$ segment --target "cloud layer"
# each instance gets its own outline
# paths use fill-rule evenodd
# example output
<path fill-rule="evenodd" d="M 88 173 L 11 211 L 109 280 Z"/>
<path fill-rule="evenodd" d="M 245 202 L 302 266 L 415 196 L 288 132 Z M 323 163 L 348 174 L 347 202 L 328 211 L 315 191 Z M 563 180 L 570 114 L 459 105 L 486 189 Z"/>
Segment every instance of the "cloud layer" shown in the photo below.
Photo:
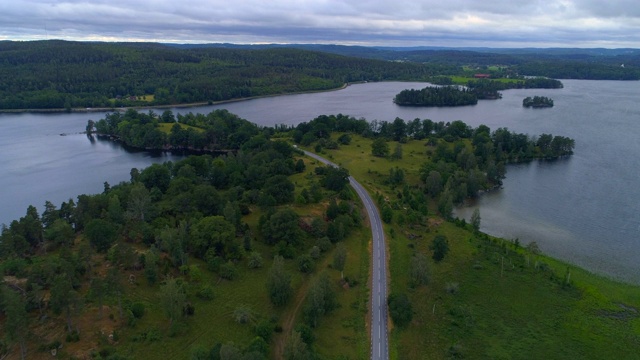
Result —
<path fill-rule="evenodd" d="M 583 47 L 640 47 L 640 7 L 635 0 L 495 0 L 491 1 L 465 0 L 372 0 L 368 1 L 344 0 L 243 0 L 234 2 L 215 0 L 170 1 L 166 0 L 19 0 L 0 3 L 0 39 L 13 40 L 50 39 L 124 41 L 148 41 L 190 43 L 219 42 L 248 43 L 326 43 L 399 46 Z"/>

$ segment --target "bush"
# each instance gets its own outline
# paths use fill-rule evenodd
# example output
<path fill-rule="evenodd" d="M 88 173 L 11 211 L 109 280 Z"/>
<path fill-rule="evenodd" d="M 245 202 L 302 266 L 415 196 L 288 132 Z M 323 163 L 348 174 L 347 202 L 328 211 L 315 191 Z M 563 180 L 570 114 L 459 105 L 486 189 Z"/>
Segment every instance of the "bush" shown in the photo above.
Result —
<path fill-rule="evenodd" d="M 232 280 L 236 278 L 238 274 L 237 270 L 235 266 L 232 262 L 228 262 L 220 266 L 219 274 L 220 276 L 221 277 L 228 280 Z"/>
<path fill-rule="evenodd" d="M 388 300 L 389 311 L 392 319 L 395 325 L 402 328 L 407 326 L 411 322 L 413 314 L 412 305 L 405 293 L 393 293 L 389 295 Z"/>
<path fill-rule="evenodd" d="M 303 273 L 310 273 L 314 271 L 315 267 L 315 263 L 313 259 L 310 255 L 306 254 L 303 254 L 297 258 L 297 263 L 299 271 Z"/>
<path fill-rule="evenodd" d="M 212 286 L 208 285 L 203 285 L 197 290 L 196 295 L 197 297 L 203 300 L 213 300 L 214 298 L 214 290 Z"/>
<path fill-rule="evenodd" d="M 456 294 L 459 290 L 459 284 L 455 282 L 449 282 L 447 283 L 446 284 L 446 289 L 447 293 L 454 294 Z"/>
<path fill-rule="evenodd" d="M 271 322 L 266 320 L 262 320 L 255 325 L 254 331 L 256 335 L 262 338 L 267 342 L 269 342 L 273 333 L 275 329 L 274 324 Z"/>
<path fill-rule="evenodd" d="M 248 259 L 248 267 L 252 269 L 257 268 L 259 268 L 263 266 L 263 259 L 260 253 L 256 251 L 254 251 L 249 254 Z"/>
<path fill-rule="evenodd" d="M 193 360 L 208 360 L 209 358 L 209 349 L 202 345 L 196 345 L 191 349 L 190 354 L 190 359 Z"/>
<path fill-rule="evenodd" d="M 134 317 L 138 319 L 142 318 L 143 317 L 145 312 L 145 305 L 139 302 L 135 302 L 131 307 L 131 311 Z"/>
<path fill-rule="evenodd" d="M 443 260 L 449 250 L 449 245 L 446 236 L 442 235 L 437 235 L 433 240 L 432 245 L 431 243 L 430 249 L 433 250 L 433 254 L 432 258 L 437 262 Z"/>
<path fill-rule="evenodd" d="M 66 342 L 77 342 L 80 340 L 80 336 L 78 331 L 74 330 L 66 335 Z"/>

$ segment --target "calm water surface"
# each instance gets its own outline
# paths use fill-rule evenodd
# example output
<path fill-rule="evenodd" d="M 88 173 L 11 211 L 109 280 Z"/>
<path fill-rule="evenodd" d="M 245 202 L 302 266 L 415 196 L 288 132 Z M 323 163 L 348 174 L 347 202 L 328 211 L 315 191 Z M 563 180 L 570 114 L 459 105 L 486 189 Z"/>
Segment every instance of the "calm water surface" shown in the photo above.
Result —
<path fill-rule="evenodd" d="M 354 85 L 340 91 L 273 97 L 220 105 L 186 109 L 173 109 L 174 113 L 204 112 L 222 107 L 260 125 L 293 124 L 309 120 L 319 115 L 341 113 L 357 117 L 390 121 L 398 117 L 408 120 L 429 118 L 435 121 L 462 120 L 473 126 L 484 124 L 494 130 L 499 127 L 530 134 L 550 133 L 576 138 L 575 155 L 569 159 L 509 166 L 503 189 L 484 195 L 469 207 L 456 210 L 459 216 L 469 217 L 475 206 L 480 208 L 483 231 L 523 242 L 537 241 L 544 252 L 601 273 L 640 284 L 640 189 L 636 186 L 640 173 L 640 105 L 637 101 L 640 91 L 638 82 L 590 81 L 564 80 L 565 88 L 554 90 L 509 90 L 503 92 L 503 100 L 481 101 L 475 106 L 452 108 L 404 108 L 395 106 L 390 99 L 402 89 L 425 87 L 422 83 L 374 83 Z M 0 181 L 1 197 L 0 224 L 22 216 L 30 203 L 41 207 L 47 199 L 57 204 L 81 193 L 101 192 L 105 180 L 113 184 L 128 179 L 130 168 L 180 158 L 172 155 L 152 155 L 144 152 L 132 153 L 115 144 L 89 141 L 85 135 L 58 135 L 83 131 L 88 118 L 99 119 L 104 114 L 0 114 L 0 159 L 3 165 Z M 520 105 L 524 96 L 546 95 L 554 99 L 555 107 L 550 109 L 525 109 Z"/>

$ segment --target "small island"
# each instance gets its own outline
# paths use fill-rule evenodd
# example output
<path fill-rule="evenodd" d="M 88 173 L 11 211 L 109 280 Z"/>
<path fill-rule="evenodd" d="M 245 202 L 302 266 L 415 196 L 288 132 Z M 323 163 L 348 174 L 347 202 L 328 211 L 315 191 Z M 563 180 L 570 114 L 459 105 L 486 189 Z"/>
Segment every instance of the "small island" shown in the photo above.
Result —
<path fill-rule="evenodd" d="M 553 100 L 547 97 L 541 96 L 536 96 L 532 97 L 526 97 L 523 101 L 523 107 L 543 108 L 551 107 L 555 106 Z"/>
<path fill-rule="evenodd" d="M 401 106 L 430 106 L 434 107 L 447 106 L 456 106 L 473 105 L 477 104 L 478 98 L 475 93 L 471 90 L 454 86 L 444 86 L 440 87 L 426 87 L 420 90 L 412 89 L 403 90 L 394 97 L 394 103 Z"/>

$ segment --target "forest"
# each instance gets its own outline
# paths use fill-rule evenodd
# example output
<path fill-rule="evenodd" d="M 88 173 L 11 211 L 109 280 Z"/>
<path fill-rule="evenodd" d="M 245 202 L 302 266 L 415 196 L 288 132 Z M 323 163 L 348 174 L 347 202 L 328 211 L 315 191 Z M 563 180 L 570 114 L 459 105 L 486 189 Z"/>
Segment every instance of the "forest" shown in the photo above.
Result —
<path fill-rule="evenodd" d="M 152 43 L 101 43 L 54 41 L 13 42 L 0 42 L 0 109 L 38 109 L 115 108 L 133 106 L 210 102 L 266 95 L 335 89 L 351 82 L 393 80 L 419 80 L 435 74 L 456 72 L 455 66 L 403 63 L 357 58 L 290 48 L 258 49 L 194 48 L 187 49 Z"/>
<path fill-rule="evenodd" d="M 94 358 L 123 359 L 113 346 L 113 337 L 127 336 L 127 342 L 153 343 L 160 337 L 179 338 L 188 332 L 192 317 L 215 308 L 207 304 L 218 298 L 226 299 L 222 289 L 232 287 L 223 283 L 247 284 L 239 279 L 256 278 L 260 283 L 245 291 L 245 296 L 268 300 L 258 308 L 237 303 L 233 315 L 240 328 L 251 329 L 245 343 L 217 343 L 205 352 L 223 353 L 231 351 L 244 355 L 244 359 L 265 359 L 274 351 L 269 345 L 280 323 L 268 313 L 280 312 L 293 300 L 292 269 L 303 275 L 314 273 L 316 264 L 325 260 L 328 252 L 340 254 L 341 242 L 360 226 L 362 218 L 359 207 L 347 187 L 349 174 L 343 169 L 316 167 L 303 189 L 297 188 L 290 177 L 305 172 L 306 166 L 290 143 L 270 138 L 275 129 L 244 129 L 248 122 L 231 115 L 215 113 L 205 117 L 223 134 L 222 121 L 230 130 L 224 140 L 214 139 L 210 146 L 220 146 L 233 151 L 216 157 L 208 155 L 192 156 L 175 163 L 154 164 L 144 169 L 131 169 L 131 180 L 113 185 L 105 183 L 103 192 L 95 195 L 83 194 L 59 205 L 47 201 L 42 215 L 31 205 L 23 217 L 3 227 L 0 236 L 0 268 L 5 280 L 0 293 L 0 302 L 9 338 L 0 342 L 0 356 L 5 356 L 10 346 L 29 356 L 55 349 L 64 341 L 67 349 L 79 341 L 96 338 L 83 319 L 96 315 L 98 321 L 112 323 L 111 342 L 105 339 L 102 348 L 85 355 Z M 335 285 L 319 269 L 317 282 L 310 291 L 323 298 L 322 303 L 304 302 L 304 320 L 297 330 L 311 352 L 312 331 L 336 305 Z M 148 288 L 160 305 L 152 311 L 154 304 L 134 296 L 138 287 Z M 314 216 L 302 216 L 291 208 L 293 204 L 309 204 L 320 211 Z M 64 324 L 64 334 L 56 339 L 56 332 L 35 330 L 36 324 L 58 325 Z M 142 332 L 135 324 L 152 316 L 153 334 Z M 103 313 L 103 304 L 110 304 L 110 320 Z M 148 115 L 130 113 L 129 118 L 147 119 Z M 366 280 L 355 277 L 350 284 Z"/>
<path fill-rule="evenodd" d="M 182 46 L 147 43 L 120 43 L 76 42 L 53 40 L 25 42 L 0 41 L 0 110 L 18 109 L 63 110 L 94 108 L 112 108 L 212 102 L 267 95 L 335 89 L 351 82 L 397 80 L 427 81 L 435 76 L 473 76 L 474 72 L 482 71 L 498 77 L 523 79 L 508 86 L 556 88 L 558 80 L 526 79 L 522 76 L 543 76 L 553 78 L 640 80 L 639 60 L 630 55 L 625 56 L 626 66 L 616 63 L 613 56 L 580 61 L 572 60 L 570 56 L 547 56 L 526 54 L 508 54 L 461 50 L 417 50 L 407 51 L 354 47 L 328 46 L 223 46 L 219 44 Z M 496 98 L 496 92 L 480 93 L 480 98 Z"/>
<path fill-rule="evenodd" d="M 460 67 L 465 66 L 484 72 L 494 73 L 491 67 L 497 65 L 506 67 L 511 73 L 527 76 L 541 76 L 560 79 L 619 80 L 640 80 L 640 54 L 637 49 L 617 49 L 541 48 L 509 49 L 475 48 L 403 48 L 324 45 L 296 45 L 300 48 L 333 53 L 351 56 L 394 61 L 409 61 L 418 63 L 441 64 Z M 466 76 L 474 74 L 470 71 Z"/>

